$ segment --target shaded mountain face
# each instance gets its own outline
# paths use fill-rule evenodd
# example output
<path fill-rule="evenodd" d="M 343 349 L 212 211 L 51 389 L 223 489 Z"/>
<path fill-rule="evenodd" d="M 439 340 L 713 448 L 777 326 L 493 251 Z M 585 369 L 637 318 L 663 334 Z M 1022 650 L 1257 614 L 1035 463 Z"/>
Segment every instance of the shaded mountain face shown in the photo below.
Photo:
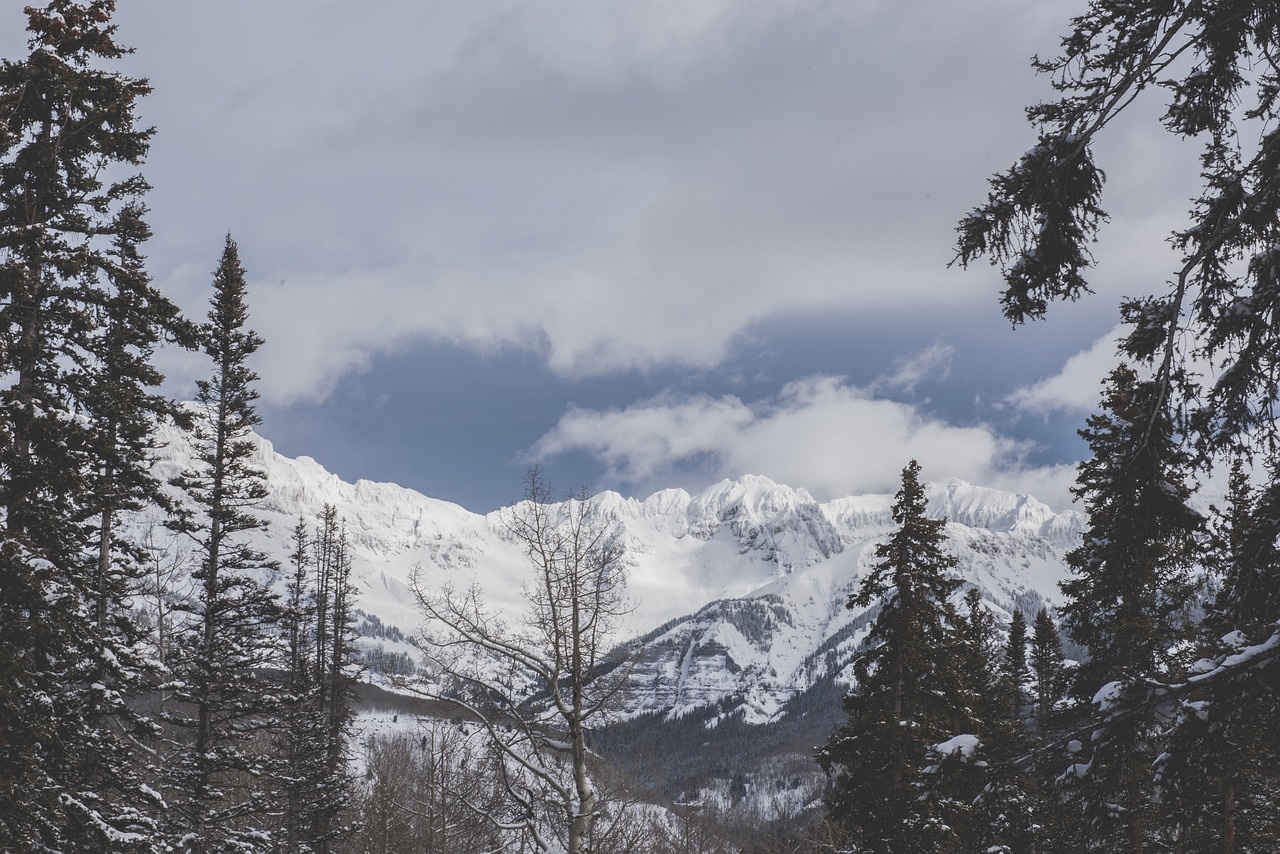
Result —
<path fill-rule="evenodd" d="M 847 680 L 848 664 L 870 621 L 867 611 L 845 609 L 845 603 L 874 561 L 874 546 L 893 529 L 889 495 L 857 496 L 819 503 L 809 494 L 755 475 L 714 485 L 696 496 L 671 488 L 639 501 L 607 492 L 588 499 L 621 525 L 629 573 L 628 593 L 635 606 L 617 639 L 638 657 L 620 714 L 675 720 L 695 713 L 709 725 L 731 716 L 748 725 L 776 722 L 814 689 L 829 693 Z M 419 622 L 408 587 L 415 574 L 424 584 L 477 582 L 493 604 L 516 617 L 530 568 L 506 535 L 502 511 L 481 515 L 391 484 L 343 481 L 306 456 L 293 460 L 275 453 L 268 441 L 256 437 L 255 463 L 266 472 L 270 493 L 259 512 L 269 529 L 256 535 L 256 544 L 280 560 L 282 571 L 266 581 L 283 584 L 292 533 L 299 517 L 312 524 L 326 503 L 336 507 L 351 538 L 365 649 L 415 656 L 412 639 Z M 979 588 L 992 609 L 1006 622 L 1015 607 L 1030 612 L 1058 598 L 1057 583 L 1067 572 L 1062 556 L 1079 542 L 1084 518 L 1076 512 L 1055 513 L 1033 498 L 951 480 L 928 487 L 930 516 L 946 518 L 949 541 L 965 580 Z M 170 433 L 159 466 L 163 478 L 177 473 L 188 460 L 182 436 Z M 144 518 L 134 522 L 140 529 L 156 524 Z"/>

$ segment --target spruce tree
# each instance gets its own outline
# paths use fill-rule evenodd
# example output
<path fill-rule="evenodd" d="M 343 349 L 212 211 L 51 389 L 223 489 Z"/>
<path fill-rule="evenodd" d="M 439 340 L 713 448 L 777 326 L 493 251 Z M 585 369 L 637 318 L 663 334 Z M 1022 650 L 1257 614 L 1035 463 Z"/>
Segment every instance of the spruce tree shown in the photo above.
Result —
<path fill-rule="evenodd" d="M 1065 661 L 1057 627 L 1047 608 L 1043 606 L 1035 617 L 1030 653 L 1034 687 L 1034 714 L 1037 727 L 1043 734 L 1051 725 L 1055 706 L 1063 694 Z"/>
<path fill-rule="evenodd" d="M 282 611 L 282 630 L 288 645 L 287 690 L 282 712 L 283 726 L 278 734 L 279 752 L 282 764 L 278 778 L 282 813 L 280 832 L 285 851 L 300 851 L 308 834 L 309 797 L 313 788 L 316 727 L 313 707 L 315 692 L 313 657 L 313 635 L 317 609 L 312 593 L 311 569 L 314 563 L 305 519 L 299 518 L 293 533 L 292 570 L 286 589 L 286 598 Z"/>
<path fill-rule="evenodd" d="M 154 688 L 159 674 L 148 646 L 149 639 L 134 614 L 132 599 L 143 591 L 148 558 L 142 543 L 128 541 L 118 529 L 121 518 L 148 508 L 168 506 L 153 472 L 155 426 L 172 413 L 168 399 L 156 392 L 163 378 L 150 361 L 162 338 L 184 332 L 175 307 L 151 287 L 138 246 L 150 236 L 141 204 L 128 204 L 117 214 L 113 252 L 104 272 L 113 290 L 98 311 L 99 328 L 94 362 L 87 364 L 81 379 L 82 411 L 92 431 L 91 462 L 82 499 L 94 529 L 94 548 L 87 569 L 96 648 L 102 650 L 92 678 L 93 691 L 85 711 L 98 738 L 87 751 L 86 788 L 116 811 L 130 811 L 137 816 L 155 813 L 158 803 L 144 783 L 154 775 L 149 743 L 156 733 L 155 723 L 139 712 L 138 695 Z M 147 821 L 149 836 L 156 822 Z"/>
<path fill-rule="evenodd" d="M 264 473 L 256 466 L 250 432 L 257 423 L 255 379 L 246 361 L 263 342 L 247 328 L 246 284 L 236 245 L 228 235 L 214 279 L 209 319 L 201 331 L 201 346 L 214 365 L 211 377 L 198 383 L 191 440 L 193 464 L 172 482 L 187 496 L 172 527 L 193 539 L 198 555 L 196 595 L 187 606 L 189 620 L 173 666 L 176 705 L 167 718 L 179 734 L 167 767 L 171 841 L 185 852 L 269 850 L 267 783 L 276 769 L 270 750 L 272 730 L 279 725 L 282 705 L 278 690 L 262 672 L 284 665 L 279 636 L 281 605 L 265 584 L 278 567 L 252 546 L 247 536 L 263 526 L 253 511 L 266 495 Z"/>
<path fill-rule="evenodd" d="M 1001 665 L 1001 644 L 996 632 L 996 618 L 982 602 L 981 594 L 976 587 L 968 587 L 963 598 L 964 609 L 957 622 L 957 634 L 959 642 L 959 671 L 966 681 L 966 691 L 956 699 L 969 702 L 966 714 L 973 731 L 985 736 L 993 731 L 1003 731 L 1011 716 L 1013 706 Z"/>
<path fill-rule="evenodd" d="M 1280 737 L 1274 724 L 1280 717 L 1280 702 L 1272 686 L 1246 668 L 1232 673 L 1223 666 L 1239 660 L 1251 649 L 1264 648 L 1275 632 L 1280 613 L 1280 553 L 1274 526 L 1280 515 L 1280 492 L 1274 472 L 1260 491 L 1252 486 L 1243 460 L 1237 457 L 1232 466 L 1228 507 L 1217 516 L 1205 560 L 1219 587 L 1208 606 L 1197 637 L 1200 654 L 1193 676 L 1204 684 L 1181 700 L 1165 737 L 1157 764 L 1160 793 L 1183 848 L 1225 852 L 1274 850 L 1280 843 L 1280 818 L 1274 807 L 1280 792 L 1280 774 L 1271 758 L 1280 753 Z"/>
<path fill-rule="evenodd" d="M 355 682 L 358 675 L 351 604 L 355 593 L 351 578 L 352 566 L 349 541 L 345 528 L 332 505 L 324 506 L 315 542 L 316 614 L 316 673 L 313 706 L 316 738 L 311 746 L 315 761 L 312 771 L 309 814 L 311 844 L 317 852 L 328 852 L 334 841 L 347 831 L 339 825 L 339 816 L 352 801 L 352 786 L 348 769 Z"/>
<path fill-rule="evenodd" d="M 1021 609 L 1014 609 L 1001 663 L 1001 673 L 1010 699 L 1013 705 L 1010 711 L 1016 716 L 1021 716 L 1027 700 L 1026 687 L 1029 673 L 1027 656 L 1028 640 L 1026 619 Z"/>
<path fill-rule="evenodd" d="M 832 779 L 826 809 L 862 852 L 896 852 L 923 849 L 945 834 L 923 811 L 916 785 L 929 746 L 963 730 L 965 715 L 955 701 L 963 695 L 963 681 L 955 667 L 957 614 L 950 598 L 961 583 L 953 572 L 957 559 L 945 551 L 945 521 L 926 517 L 927 502 L 915 460 L 906 465 L 892 511 L 897 530 L 875 549 L 878 561 L 847 605 L 864 609 L 878 602 L 880 609 L 853 667 L 857 683 L 844 702 L 849 718 L 818 751 L 818 759 Z"/>
<path fill-rule="evenodd" d="M 1022 716 L 1021 681 L 1014 676 L 1019 648 L 1025 669 L 1025 622 L 1019 636 L 1017 612 L 1007 641 L 1001 643 L 994 614 L 986 607 L 977 588 L 969 587 L 964 596 L 964 612 L 958 622 L 959 653 L 957 662 L 965 690 L 955 698 L 957 703 L 965 703 L 963 733 L 976 736 L 979 743 L 963 753 L 937 757 L 940 763 L 930 768 L 933 779 L 929 796 L 944 806 L 943 818 L 970 849 L 993 852 L 1026 851 L 1036 837 L 1036 809 L 1018 766 L 1011 761 L 1022 756 L 1031 748 Z"/>
<path fill-rule="evenodd" d="M 355 593 L 351 579 L 352 563 L 348 538 L 334 506 L 325 504 L 314 537 L 308 538 L 305 524 L 301 519 L 294 531 L 293 574 L 288 586 L 284 625 L 289 644 L 288 695 L 280 740 L 284 767 L 281 772 L 283 811 L 282 828 L 288 850 L 328 851 L 351 830 L 340 822 L 344 811 L 355 801 L 349 769 L 355 683 L 359 675 L 351 604 Z"/>
<path fill-rule="evenodd" d="M 1140 679 L 1165 667 L 1167 612 L 1182 593 L 1180 581 L 1136 609 L 1138 589 L 1164 571 L 1183 538 L 1179 516 L 1189 466 L 1210 468 L 1239 453 L 1256 469 L 1274 473 L 1280 466 L 1280 434 L 1275 413 L 1280 393 L 1280 195 L 1280 65 L 1274 59 L 1280 36 L 1280 10 L 1275 3 L 1173 1 L 1156 3 L 1093 3 L 1071 23 L 1057 56 L 1034 60 L 1038 71 L 1051 75 L 1058 97 L 1026 112 L 1040 138 L 1012 168 L 991 178 L 991 195 L 960 222 L 956 259 L 965 266 L 985 256 L 1000 268 L 1005 284 L 1001 305 L 1015 325 L 1042 316 L 1054 300 L 1074 300 L 1088 291 L 1089 246 L 1107 217 L 1101 208 L 1104 174 L 1094 161 L 1094 143 L 1130 108 L 1163 92 L 1167 98 L 1161 122 L 1174 137 L 1199 146 L 1200 193 L 1170 241 L 1179 256 L 1166 273 L 1154 273 L 1148 294 L 1125 299 L 1119 313 L 1128 328 L 1119 350 L 1136 369 L 1123 377 L 1113 376 L 1114 421 L 1090 430 L 1126 434 L 1127 454 L 1115 443 L 1100 442 L 1093 467 L 1082 471 L 1081 486 L 1092 499 L 1091 516 L 1101 516 L 1110 475 L 1119 482 L 1147 480 L 1144 507 L 1158 513 L 1132 527 L 1096 528 L 1078 556 L 1081 572 L 1111 565 L 1119 582 L 1124 549 L 1134 549 L 1136 582 L 1123 588 L 1079 581 L 1075 616 L 1063 609 L 1072 635 L 1093 634 L 1086 680 L 1118 679 L 1123 704 L 1138 718 L 1151 698 L 1140 697 Z M 1241 555 L 1240 617 L 1245 625 L 1272 607 L 1277 587 L 1265 561 L 1280 532 L 1280 514 L 1255 514 L 1256 552 Z M 1280 679 L 1280 656 L 1265 655 L 1226 674 L 1194 673 L 1201 687 L 1230 682 L 1261 697 Z M 1247 650 L 1280 639 L 1269 623 L 1263 640 L 1241 628 L 1251 646 L 1206 657 L 1215 669 Z M 1091 631 L 1086 597 L 1110 613 Z M 1261 744 L 1257 761 L 1274 766 L 1280 758 L 1274 746 Z M 1128 758 L 1134 788 L 1146 757 L 1141 751 Z M 1097 779 L 1104 765 L 1077 762 Z M 1122 637 L 1138 640 L 1131 652 L 1121 648 Z M 1144 841 L 1134 832 L 1128 846 L 1138 850 Z M 1126 811 L 1135 799 L 1127 796 L 1118 802 Z"/>
<path fill-rule="evenodd" d="M 1062 609 L 1064 624 L 1074 640 L 1088 648 L 1090 658 L 1076 669 L 1076 695 L 1092 708 L 1081 707 L 1082 714 L 1095 716 L 1097 727 L 1086 754 L 1073 756 L 1072 766 L 1096 840 L 1109 839 L 1119 849 L 1140 852 L 1161 829 L 1153 798 L 1150 769 L 1155 756 L 1158 717 L 1149 708 L 1149 680 L 1169 679 L 1179 662 L 1174 653 L 1189 636 L 1188 612 L 1193 586 L 1189 574 L 1194 538 L 1203 518 L 1187 506 L 1190 491 L 1182 479 L 1187 463 L 1156 384 L 1140 380 L 1124 365 L 1112 372 L 1104 391 L 1103 411 L 1091 417 L 1082 433 L 1093 455 L 1080 466 L 1075 494 L 1085 502 L 1089 523 L 1081 546 L 1066 555 L 1073 576 L 1061 585 L 1069 600 Z"/>
<path fill-rule="evenodd" d="M 108 68 L 128 50 L 115 42 L 114 2 L 55 0 L 40 8 L 26 8 L 30 52 L 24 61 L 0 61 L 0 373 L 7 378 L 0 397 L 0 798 L 0 849 L 147 849 L 158 804 L 138 785 L 136 744 L 149 733 L 129 701 L 146 675 L 135 649 L 139 633 L 124 605 L 133 575 L 133 551 L 114 534 L 116 514 L 156 500 L 154 484 L 148 480 L 148 437 L 164 406 L 153 390 L 161 379 L 150 362 L 152 347 L 176 324 L 176 311 L 148 285 L 137 246 L 148 236 L 138 200 L 148 187 L 140 176 L 128 174 L 144 159 L 151 132 L 136 125 L 135 102 L 149 91 L 148 84 Z"/>

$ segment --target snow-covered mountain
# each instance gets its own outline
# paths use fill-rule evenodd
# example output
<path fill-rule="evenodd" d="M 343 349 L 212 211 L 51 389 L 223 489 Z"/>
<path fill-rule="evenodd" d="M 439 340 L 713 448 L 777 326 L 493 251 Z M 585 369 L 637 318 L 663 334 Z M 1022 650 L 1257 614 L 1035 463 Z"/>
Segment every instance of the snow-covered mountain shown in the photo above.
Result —
<path fill-rule="evenodd" d="M 722 714 L 740 714 L 745 723 L 766 723 L 784 714 L 790 702 L 818 683 L 841 679 L 869 615 L 845 609 L 845 602 L 873 561 L 874 544 L 892 530 L 891 495 L 866 495 L 819 503 L 806 493 L 755 475 L 719 483 L 696 495 L 670 488 L 640 501 L 607 492 L 589 499 L 622 525 L 629 572 L 628 592 L 635 606 L 623 631 L 641 656 L 633 670 L 628 710 L 676 718 L 699 709 L 720 707 Z M 378 641 L 408 651 L 394 630 L 412 636 L 420 622 L 409 589 L 415 574 L 424 584 L 477 582 L 495 605 L 517 614 L 529 569 L 520 551 L 506 539 L 500 512 L 481 515 L 392 484 L 342 481 L 308 457 L 291 459 L 275 453 L 269 441 L 256 437 L 255 463 L 266 472 L 269 494 L 259 513 L 269 526 L 256 543 L 286 564 L 292 531 L 300 517 L 313 523 L 325 504 L 336 506 L 351 539 L 359 608 L 390 629 Z M 1078 542 L 1083 520 L 1078 512 L 1055 513 L 1033 498 L 951 481 L 929 485 L 930 515 L 948 519 L 947 534 L 965 579 L 980 588 L 998 615 L 1057 599 L 1057 582 L 1066 574 L 1062 555 Z M 175 475 L 189 457 L 181 435 L 168 434 L 160 474 Z"/>

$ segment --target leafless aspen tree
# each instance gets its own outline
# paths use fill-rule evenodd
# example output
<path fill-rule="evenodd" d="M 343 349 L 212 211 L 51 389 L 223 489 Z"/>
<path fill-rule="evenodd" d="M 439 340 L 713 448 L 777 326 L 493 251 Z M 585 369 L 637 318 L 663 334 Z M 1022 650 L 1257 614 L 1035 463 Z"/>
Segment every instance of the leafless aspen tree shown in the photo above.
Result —
<path fill-rule="evenodd" d="M 498 796 L 490 763 L 485 756 L 472 756 L 465 741 L 468 731 L 476 725 L 427 720 L 417 733 L 403 732 L 371 738 L 366 745 L 366 780 L 358 795 L 356 815 L 364 829 L 348 850 L 362 854 L 397 854 L 410 851 L 416 854 L 493 854 L 510 849 L 499 832 L 482 815 L 492 810 Z"/>
<path fill-rule="evenodd" d="M 561 503 L 550 503 L 550 487 L 536 467 L 525 476 L 525 500 L 502 513 L 507 534 L 528 556 L 532 576 L 524 588 L 528 605 L 519 624 L 509 626 L 487 606 L 475 586 L 463 591 L 446 585 L 429 589 L 421 578 L 415 579 L 414 592 L 427 619 L 426 640 L 443 673 L 433 697 L 453 703 L 465 716 L 481 723 L 480 731 L 502 759 L 498 764 L 504 810 L 487 814 L 497 828 L 520 831 L 536 851 L 584 854 L 598 849 L 606 811 L 605 799 L 590 776 L 589 730 L 602 723 L 611 701 L 630 673 L 628 665 L 606 658 L 611 637 L 627 607 L 624 593 L 625 575 L 619 526 L 583 495 Z"/>

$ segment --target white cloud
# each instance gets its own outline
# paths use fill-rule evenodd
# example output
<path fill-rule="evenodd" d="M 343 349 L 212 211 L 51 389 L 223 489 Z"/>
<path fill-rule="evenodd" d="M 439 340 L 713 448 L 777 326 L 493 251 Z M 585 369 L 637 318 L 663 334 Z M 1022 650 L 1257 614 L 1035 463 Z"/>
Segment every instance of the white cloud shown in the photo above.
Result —
<path fill-rule="evenodd" d="M 1036 383 L 1016 389 L 1005 399 L 1006 403 L 1024 412 L 1042 414 L 1057 412 L 1073 412 L 1086 413 L 1095 409 L 1100 398 L 1102 382 L 1119 361 L 1116 342 L 1123 330 L 1118 325 L 1086 349 L 1069 358 L 1059 372 Z"/>
<path fill-rule="evenodd" d="M 733 396 L 680 398 L 669 394 L 621 409 L 599 410 L 572 409 L 533 447 L 533 457 L 540 459 L 571 451 L 585 452 L 608 465 L 608 479 L 650 489 L 664 486 L 693 469 L 706 481 L 756 472 L 790 485 L 805 487 L 821 499 L 876 491 L 893 492 L 903 465 L 910 457 L 919 460 L 929 480 L 956 477 L 980 484 L 1024 491 L 1061 508 L 1070 501 L 1066 491 L 1071 475 L 1067 467 L 1038 468 L 1024 465 L 1027 444 L 1001 436 L 988 427 L 959 427 L 928 416 L 909 404 L 879 399 L 837 377 L 816 376 L 788 384 L 775 399 L 749 405 Z"/>
<path fill-rule="evenodd" d="M 897 389 L 911 393 L 920 382 L 945 380 L 949 375 L 952 362 L 956 353 L 955 347 L 942 342 L 938 342 L 928 348 L 915 354 L 895 360 L 892 372 L 878 380 L 876 386 Z"/>

